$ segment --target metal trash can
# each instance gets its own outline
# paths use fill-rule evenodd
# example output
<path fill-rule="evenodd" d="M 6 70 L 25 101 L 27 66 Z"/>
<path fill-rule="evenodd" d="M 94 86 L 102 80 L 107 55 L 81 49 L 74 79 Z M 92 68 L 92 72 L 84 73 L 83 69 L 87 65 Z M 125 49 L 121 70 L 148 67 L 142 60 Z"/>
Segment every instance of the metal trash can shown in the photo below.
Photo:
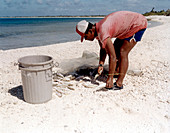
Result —
<path fill-rule="evenodd" d="M 44 55 L 34 55 L 30 56 L 27 56 L 23 57 L 18 60 L 19 66 L 20 71 L 21 69 L 22 82 L 23 86 L 24 100 L 29 103 L 36 104 L 43 103 L 48 101 L 51 100 L 52 96 L 52 73 L 53 61 L 52 57 Z"/>

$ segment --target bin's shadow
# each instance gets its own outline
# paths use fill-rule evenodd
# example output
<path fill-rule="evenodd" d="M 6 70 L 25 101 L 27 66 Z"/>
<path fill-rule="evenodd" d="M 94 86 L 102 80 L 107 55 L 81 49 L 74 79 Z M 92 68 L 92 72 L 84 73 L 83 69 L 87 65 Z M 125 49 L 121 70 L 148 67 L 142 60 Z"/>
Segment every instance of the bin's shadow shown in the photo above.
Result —
<path fill-rule="evenodd" d="M 25 101 L 24 98 L 23 93 L 23 89 L 22 85 L 19 85 L 19 86 L 12 88 L 9 90 L 8 89 L 8 93 L 12 94 L 11 95 L 16 97 L 21 100 Z"/>

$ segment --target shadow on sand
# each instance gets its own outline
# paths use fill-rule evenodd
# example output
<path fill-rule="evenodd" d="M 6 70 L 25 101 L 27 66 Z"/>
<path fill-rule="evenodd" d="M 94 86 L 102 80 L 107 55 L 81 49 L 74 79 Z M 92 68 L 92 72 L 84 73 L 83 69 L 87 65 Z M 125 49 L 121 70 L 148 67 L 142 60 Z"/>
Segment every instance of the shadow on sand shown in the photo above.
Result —
<path fill-rule="evenodd" d="M 11 95 L 16 97 L 21 100 L 25 101 L 24 98 L 23 93 L 23 89 L 22 85 L 19 85 L 19 86 L 12 88 L 9 90 L 8 89 L 8 93 L 12 94 Z"/>

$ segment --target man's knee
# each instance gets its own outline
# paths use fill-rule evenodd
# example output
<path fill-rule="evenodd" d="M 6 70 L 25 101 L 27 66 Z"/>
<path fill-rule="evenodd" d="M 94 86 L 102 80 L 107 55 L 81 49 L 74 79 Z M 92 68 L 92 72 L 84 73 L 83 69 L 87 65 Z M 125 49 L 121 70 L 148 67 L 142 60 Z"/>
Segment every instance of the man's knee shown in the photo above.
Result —
<path fill-rule="evenodd" d="M 125 57 L 128 56 L 128 55 L 131 50 L 136 44 L 136 42 L 129 42 L 126 40 L 124 40 L 124 42 L 121 48 L 120 49 L 120 55 L 121 57 Z"/>
<path fill-rule="evenodd" d="M 127 57 L 128 55 L 128 51 L 126 49 L 122 48 L 120 50 L 120 57 Z"/>

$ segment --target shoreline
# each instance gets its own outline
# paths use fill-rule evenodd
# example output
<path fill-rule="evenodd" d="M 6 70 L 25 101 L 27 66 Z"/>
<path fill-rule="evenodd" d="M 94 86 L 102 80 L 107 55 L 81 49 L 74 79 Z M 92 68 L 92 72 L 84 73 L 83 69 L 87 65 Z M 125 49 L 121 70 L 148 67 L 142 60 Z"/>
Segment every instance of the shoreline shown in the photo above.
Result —
<path fill-rule="evenodd" d="M 104 18 L 104 16 L 69 16 L 71 17 L 67 16 L 60 16 L 62 17 L 58 16 L 55 16 L 51 17 L 53 16 L 49 17 L 44 17 L 46 16 L 43 17 L 39 16 L 41 17 L 36 16 L 32 17 L 28 16 L 29 17 L 23 16 L 25 17 L 0 17 L 1 18 Z"/>
<path fill-rule="evenodd" d="M 161 25 L 162 23 L 158 20 L 152 20 L 151 17 L 147 17 L 145 18 L 149 19 L 148 24 L 148 28 L 150 28 Z M 20 48 L 26 48 L 33 47 L 46 46 L 51 45 L 55 45 L 55 43 L 51 43 L 47 44 L 42 45 L 44 44 L 41 45 L 39 43 L 38 46 L 31 46 L 19 47 Z M 79 41 L 79 38 L 78 40 L 74 39 L 76 40 L 67 40 L 56 43 L 57 44 L 69 42 Z M 13 48 L 15 47 L 11 48 L 7 48 L 3 46 L 1 50 L 0 48 L 1 51 L 4 51 L 12 49 L 17 49 L 19 48 L 18 47 L 17 47 Z"/>
<path fill-rule="evenodd" d="M 70 16 L 66 17 L 62 16 L 64 17 L 60 16 L 62 17 L 58 16 L 54 17 L 56 16 L 53 17 L 40 17 L 36 16 L 34 17 L 0 17 L 1 20 L 1 18 L 4 19 L 8 19 L 13 18 L 11 19 L 20 18 L 103 18 L 106 16 L 71 16 L 69 17 Z M 152 21 L 152 19 L 150 18 L 146 19 L 149 21 Z M 145 16 L 146 18 L 151 16 Z M 157 16 L 156 14 L 155 16 Z M 162 16 L 161 14 L 160 16 Z"/>
<path fill-rule="evenodd" d="M 82 43 L 78 41 L 54 44 L 52 45 L 35 47 L 12 49 L 4 51 L 0 50 L 0 113 L 0 128 L 2 133 L 43 133 L 41 132 L 48 133 L 49 131 L 52 133 L 70 133 L 78 132 L 87 133 L 91 132 L 93 133 L 104 132 L 111 133 L 116 132 L 137 133 L 151 132 L 160 133 L 169 133 L 170 129 L 170 79 L 169 75 L 170 67 L 170 56 L 169 52 L 170 46 L 169 44 L 170 40 L 170 17 L 160 16 L 152 16 L 151 19 L 161 22 L 161 25 L 147 29 L 143 36 L 142 40 L 133 48 L 129 55 L 129 70 L 133 71 L 137 70 L 141 71 L 141 75 L 127 74 L 124 81 L 124 89 L 120 91 L 96 91 L 105 83 L 98 81 L 100 86 L 96 86 L 90 83 L 92 82 L 82 80 L 78 81 L 74 80 L 67 81 L 61 80 L 60 85 L 55 87 L 64 91 L 62 97 L 58 96 L 54 87 L 53 89 L 52 98 L 49 102 L 41 104 L 27 104 L 22 98 L 23 93 L 22 91 L 21 72 L 18 68 L 17 63 L 19 58 L 29 55 L 48 55 L 53 57 L 54 61 L 56 61 L 60 64 L 65 61 L 71 68 L 76 60 L 82 59 L 82 54 L 85 50 L 99 54 L 99 48 L 98 43 L 96 40 L 92 42 L 86 41 Z M 74 85 L 74 90 L 70 90 L 66 87 L 62 86 L 70 83 Z M 52 68 L 54 73 L 60 71 L 60 67 Z M 59 84 L 53 81 L 54 86 Z"/>

